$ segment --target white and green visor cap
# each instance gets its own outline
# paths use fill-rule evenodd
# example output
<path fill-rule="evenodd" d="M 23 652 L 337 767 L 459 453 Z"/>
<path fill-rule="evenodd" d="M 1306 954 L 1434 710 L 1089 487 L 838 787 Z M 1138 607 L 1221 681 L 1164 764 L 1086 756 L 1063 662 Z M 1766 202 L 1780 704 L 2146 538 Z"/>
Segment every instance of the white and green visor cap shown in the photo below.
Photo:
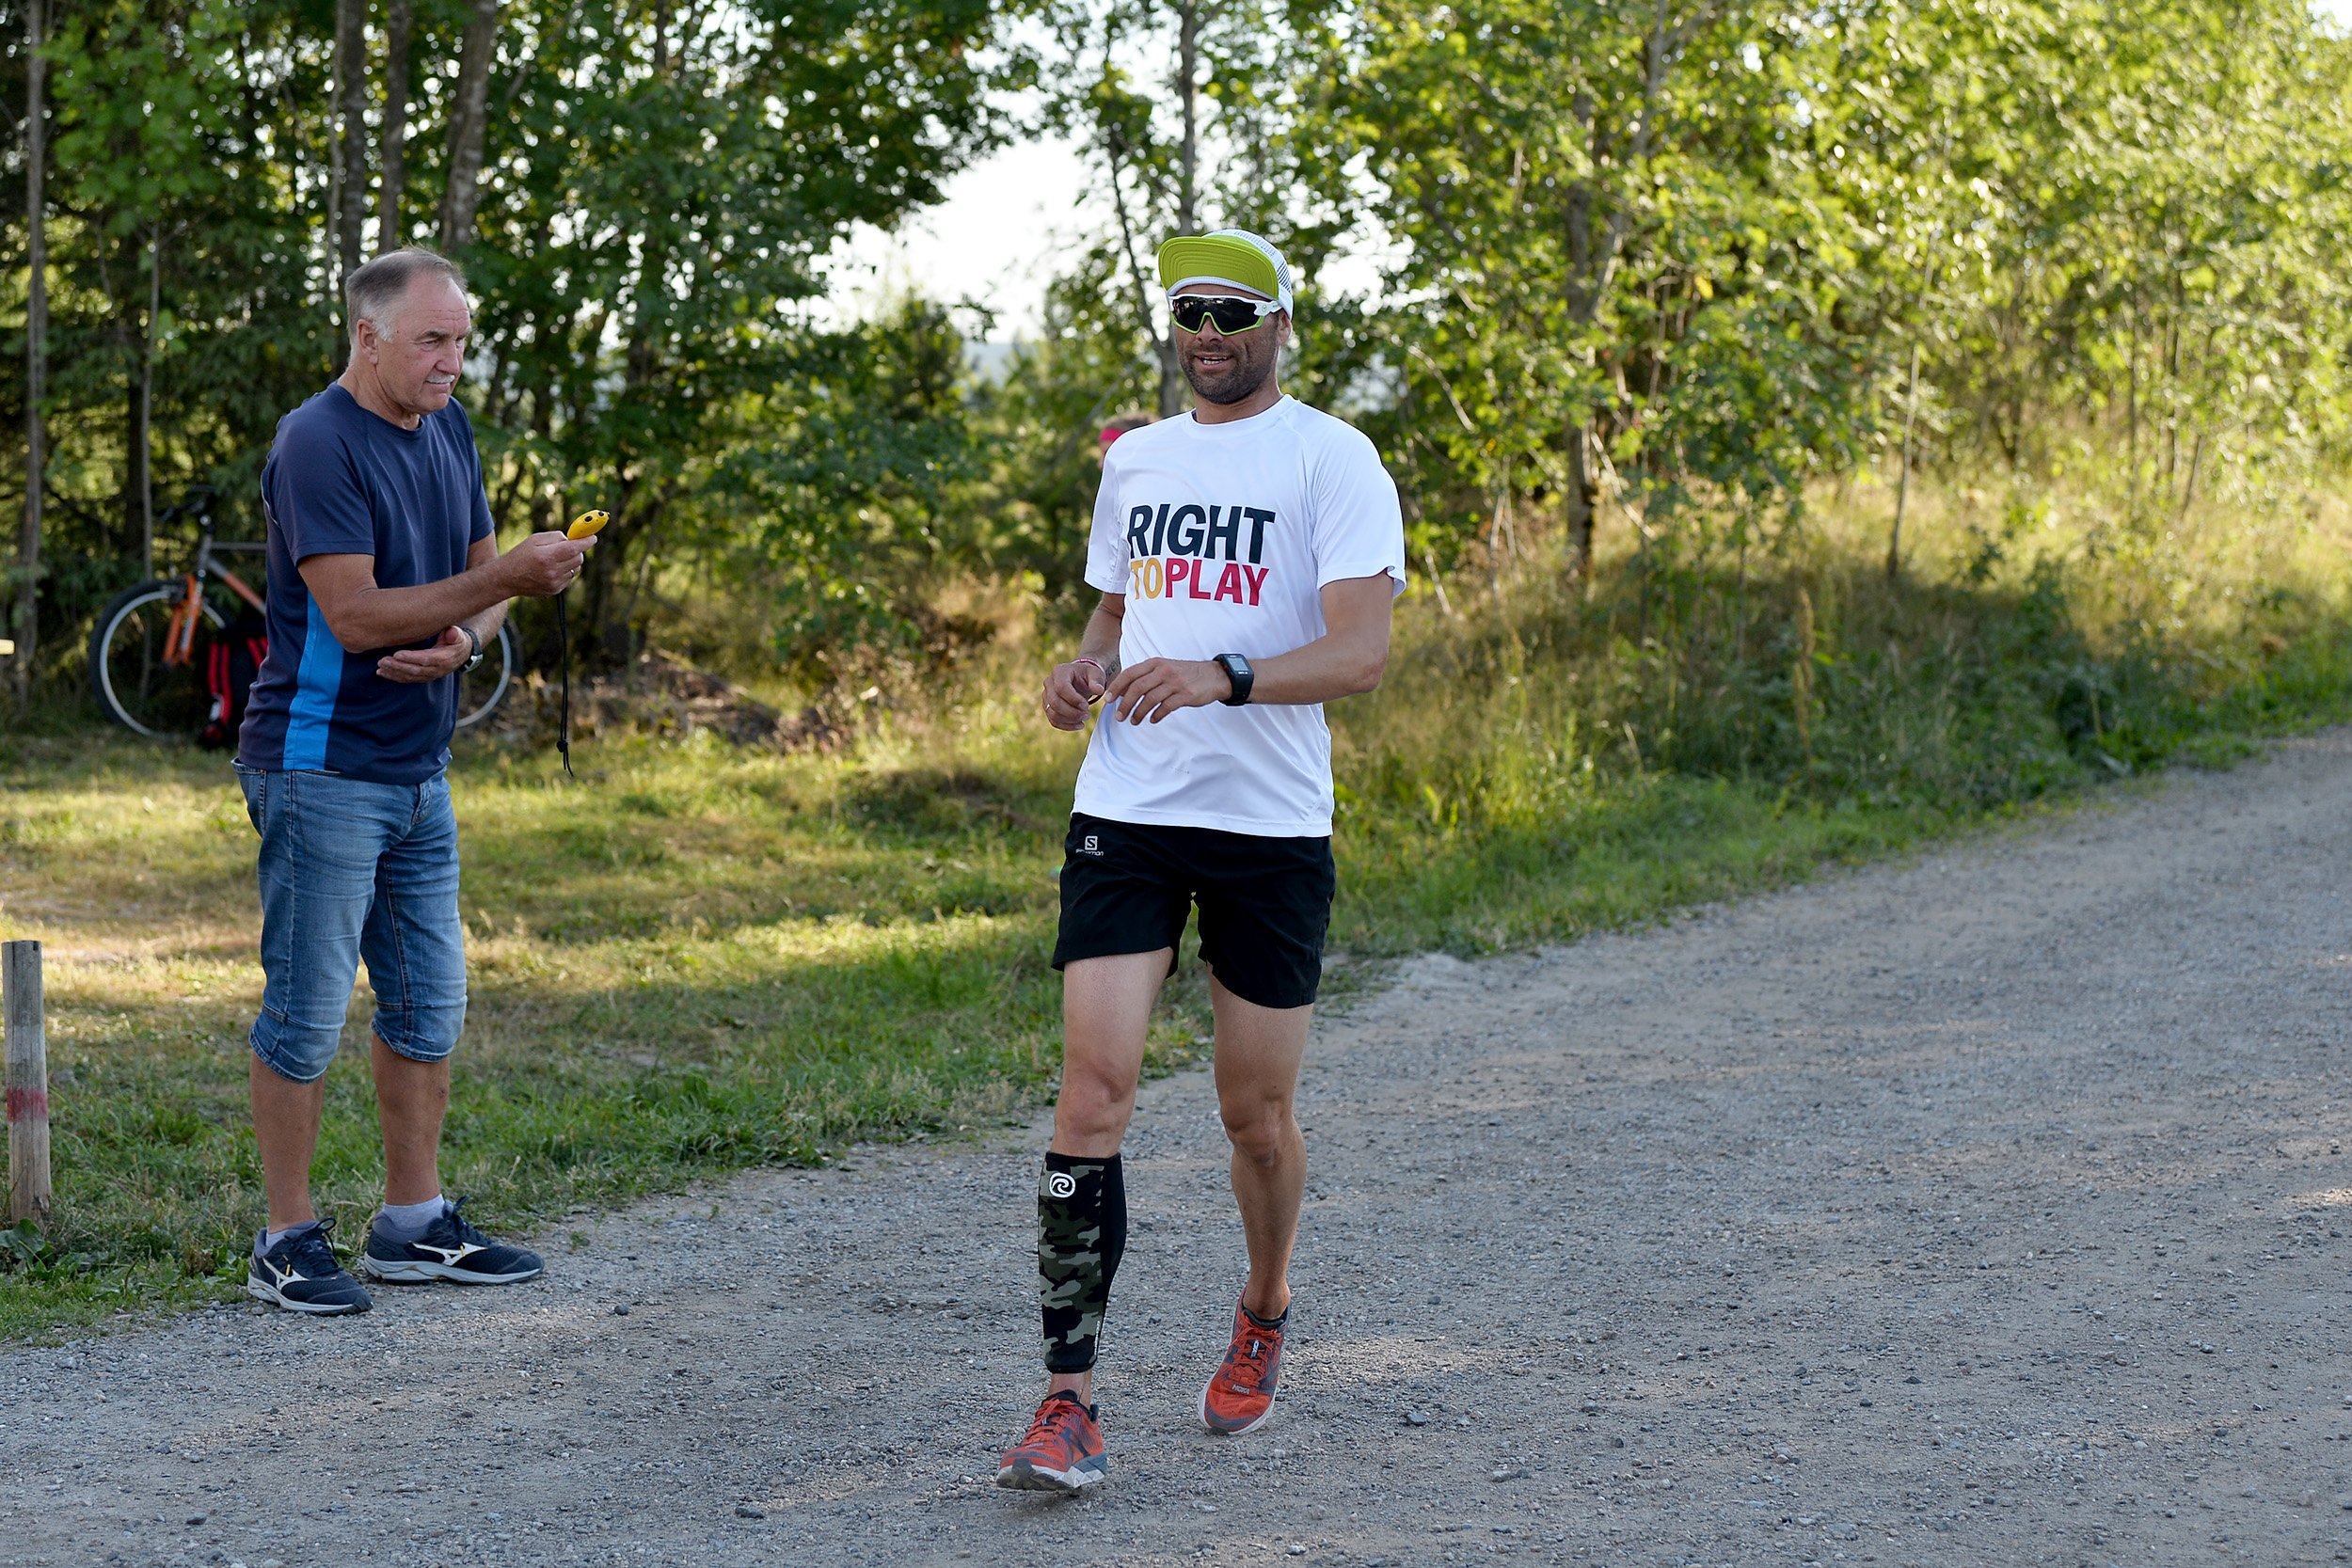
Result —
<path fill-rule="evenodd" d="M 1157 252 L 1158 277 L 1169 295 L 1205 286 L 1239 287 L 1274 300 L 1284 313 L 1293 311 L 1294 304 L 1291 269 L 1278 248 L 1257 234 L 1237 229 L 1224 229 L 1204 235 L 1171 238 Z"/>

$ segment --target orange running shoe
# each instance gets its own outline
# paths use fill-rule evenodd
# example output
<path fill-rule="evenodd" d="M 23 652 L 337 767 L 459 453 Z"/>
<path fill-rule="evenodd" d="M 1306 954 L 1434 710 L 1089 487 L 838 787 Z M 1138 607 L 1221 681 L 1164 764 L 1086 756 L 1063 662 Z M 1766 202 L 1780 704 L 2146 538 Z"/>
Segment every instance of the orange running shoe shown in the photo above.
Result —
<path fill-rule="evenodd" d="M 1094 1409 L 1081 1402 L 1075 1394 L 1066 1390 L 1050 1395 L 1042 1402 L 1022 1443 L 1002 1455 L 995 1483 L 1001 1488 L 1072 1494 L 1106 1479 L 1106 1457 Z"/>
<path fill-rule="evenodd" d="M 1232 1341 L 1219 1370 L 1201 1391 L 1200 1416 L 1211 1432 L 1237 1436 L 1255 1430 L 1270 1417 L 1277 1388 L 1283 1333 L 1282 1324 L 1263 1327 L 1237 1305 Z"/>

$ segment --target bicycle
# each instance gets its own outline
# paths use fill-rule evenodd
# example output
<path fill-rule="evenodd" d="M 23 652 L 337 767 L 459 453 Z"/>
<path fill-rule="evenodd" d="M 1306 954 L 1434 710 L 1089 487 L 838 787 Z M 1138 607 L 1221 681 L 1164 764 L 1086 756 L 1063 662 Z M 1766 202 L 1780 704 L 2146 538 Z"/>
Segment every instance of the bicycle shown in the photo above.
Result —
<path fill-rule="evenodd" d="M 157 518 L 160 524 L 193 515 L 199 538 L 194 562 L 180 578 L 156 578 L 123 591 L 102 612 L 88 641 L 88 668 L 93 696 L 108 717 L 137 734 L 158 739 L 187 740 L 227 724 L 234 709 L 232 631 L 240 620 L 248 621 L 254 668 L 265 653 L 265 603 L 259 593 L 216 558 L 226 554 L 265 554 L 265 543 L 217 541 L 215 536 L 214 490 L 200 486 Z M 459 676 L 457 729 L 476 728 L 493 714 L 520 669 L 517 650 L 509 629 L 502 624 L 478 669 Z M 199 657 L 199 622 L 206 635 Z"/>

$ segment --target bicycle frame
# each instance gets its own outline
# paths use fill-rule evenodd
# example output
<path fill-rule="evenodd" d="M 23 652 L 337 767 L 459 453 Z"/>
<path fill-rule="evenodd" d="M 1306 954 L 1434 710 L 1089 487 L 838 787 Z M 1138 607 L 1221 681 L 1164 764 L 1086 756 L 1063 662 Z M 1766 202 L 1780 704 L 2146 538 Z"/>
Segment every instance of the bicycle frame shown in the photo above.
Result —
<path fill-rule="evenodd" d="M 185 589 L 167 624 L 162 661 L 169 668 L 191 662 L 198 620 L 201 613 L 202 583 L 215 576 L 256 611 L 267 612 L 263 599 L 230 569 L 215 562 L 215 553 L 252 553 L 265 550 L 265 544 L 217 543 L 213 537 L 214 524 L 209 502 L 199 503 L 199 542 L 195 562 L 184 577 Z"/>

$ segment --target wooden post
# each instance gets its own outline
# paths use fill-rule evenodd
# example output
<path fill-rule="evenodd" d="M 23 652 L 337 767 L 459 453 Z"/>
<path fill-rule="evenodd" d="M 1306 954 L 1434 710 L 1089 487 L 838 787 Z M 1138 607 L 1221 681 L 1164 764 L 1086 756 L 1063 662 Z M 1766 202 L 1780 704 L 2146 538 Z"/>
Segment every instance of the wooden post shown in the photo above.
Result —
<path fill-rule="evenodd" d="M 42 948 L 39 941 L 24 940 L 0 943 L 0 1006 L 6 1008 L 6 1101 L 8 1130 L 10 1216 L 15 1222 L 29 1220 L 45 1231 L 50 1221 L 52 1205 L 49 1121 L 42 980 Z"/>
<path fill-rule="evenodd" d="M 1890 582 L 1899 581 L 1901 561 L 1900 538 L 1912 466 L 1913 438 L 1917 403 L 1917 378 L 1921 355 L 1921 344 L 1915 339 L 1911 362 L 1898 496 L 1884 573 Z"/>

